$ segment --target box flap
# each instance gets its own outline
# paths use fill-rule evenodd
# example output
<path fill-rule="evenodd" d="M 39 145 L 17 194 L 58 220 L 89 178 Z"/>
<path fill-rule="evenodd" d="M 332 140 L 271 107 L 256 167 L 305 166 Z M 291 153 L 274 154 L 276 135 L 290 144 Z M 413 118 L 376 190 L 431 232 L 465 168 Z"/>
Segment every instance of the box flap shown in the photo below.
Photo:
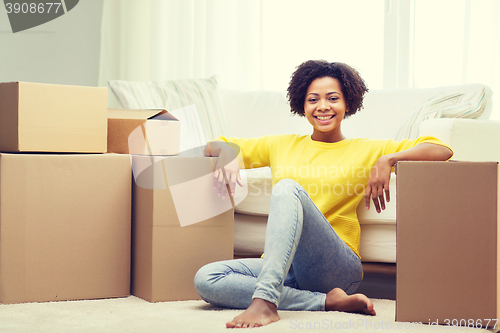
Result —
<path fill-rule="evenodd" d="M 178 119 L 176 118 L 166 110 L 163 110 L 163 111 L 149 118 L 150 119 L 159 120 L 163 120 L 178 121 Z"/>
<path fill-rule="evenodd" d="M 153 119 L 162 120 L 179 120 L 173 116 L 167 111 L 163 109 L 108 109 L 108 118 L 113 119 L 134 119 L 149 120 Z"/>

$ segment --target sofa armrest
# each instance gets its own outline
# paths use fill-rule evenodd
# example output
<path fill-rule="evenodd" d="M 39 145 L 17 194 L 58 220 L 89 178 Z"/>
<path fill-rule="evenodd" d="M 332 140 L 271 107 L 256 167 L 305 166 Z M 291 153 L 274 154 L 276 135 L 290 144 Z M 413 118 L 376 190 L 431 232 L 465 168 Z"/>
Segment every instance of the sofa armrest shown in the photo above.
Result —
<path fill-rule="evenodd" d="M 450 146 L 454 151 L 453 160 L 470 161 L 500 161 L 500 121 L 482 120 L 451 118 L 442 118 L 438 119 L 433 119 L 422 122 L 419 129 L 419 136 L 434 136 Z"/>

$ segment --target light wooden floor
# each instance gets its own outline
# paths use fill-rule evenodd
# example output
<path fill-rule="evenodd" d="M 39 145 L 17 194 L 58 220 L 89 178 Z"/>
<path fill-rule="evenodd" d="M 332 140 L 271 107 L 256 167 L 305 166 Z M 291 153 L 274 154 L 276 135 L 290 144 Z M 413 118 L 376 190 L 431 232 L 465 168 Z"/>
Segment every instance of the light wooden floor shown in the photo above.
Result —
<path fill-rule="evenodd" d="M 368 298 L 374 298 L 396 300 L 396 264 L 390 263 L 363 263 L 363 267 L 364 275 L 363 280 L 360 284 L 356 292 L 365 294 Z"/>

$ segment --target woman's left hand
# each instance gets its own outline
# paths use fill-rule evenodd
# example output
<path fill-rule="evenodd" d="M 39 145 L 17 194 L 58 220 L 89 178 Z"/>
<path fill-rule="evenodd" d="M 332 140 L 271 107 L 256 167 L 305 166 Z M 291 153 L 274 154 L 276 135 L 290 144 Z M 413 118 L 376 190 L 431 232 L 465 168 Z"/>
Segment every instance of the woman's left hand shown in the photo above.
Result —
<path fill-rule="evenodd" d="M 392 168 L 392 165 L 388 157 L 389 156 L 382 156 L 377 160 L 369 178 L 367 186 L 365 193 L 365 203 L 367 211 L 370 207 L 370 200 L 372 200 L 378 213 L 385 209 L 385 201 L 389 202 L 390 200 L 389 186 Z M 383 197 L 385 192 L 385 198 Z"/>

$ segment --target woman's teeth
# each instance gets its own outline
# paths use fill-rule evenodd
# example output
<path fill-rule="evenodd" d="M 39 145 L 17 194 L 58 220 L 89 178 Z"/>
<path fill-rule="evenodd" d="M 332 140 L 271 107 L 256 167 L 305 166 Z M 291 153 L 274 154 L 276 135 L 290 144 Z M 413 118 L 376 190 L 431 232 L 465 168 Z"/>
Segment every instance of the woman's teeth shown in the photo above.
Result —
<path fill-rule="evenodd" d="M 332 118 L 333 116 L 333 115 L 331 116 L 316 116 L 317 119 L 322 120 L 327 120 Z"/>

